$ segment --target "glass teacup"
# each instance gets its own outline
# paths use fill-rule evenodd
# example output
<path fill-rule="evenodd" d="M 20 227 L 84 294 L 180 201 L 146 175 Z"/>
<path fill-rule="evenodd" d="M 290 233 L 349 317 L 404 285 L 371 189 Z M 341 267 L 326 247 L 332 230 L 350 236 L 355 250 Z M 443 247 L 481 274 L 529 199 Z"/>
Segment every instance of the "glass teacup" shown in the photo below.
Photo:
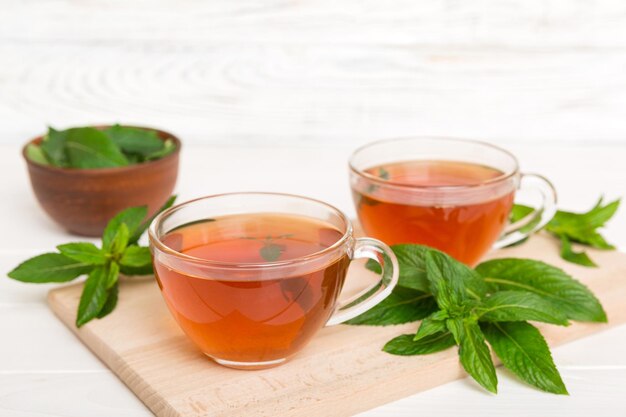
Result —
<path fill-rule="evenodd" d="M 354 237 L 350 220 L 336 208 L 316 200 L 292 195 L 268 193 L 235 193 L 205 197 L 175 206 L 159 215 L 148 229 L 155 273 L 163 296 L 172 314 L 182 329 L 200 350 L 220 364 L 234 368 L 256 369 L 274 366 L 282 363 L 303 348 L 321 327 L 344 322 L 370 309 L 390 294 L 398 280 L 398 268 L 396 258 L 388 246 L 374 239 Z M 382 268 L 381 280 L 347 301 L 338 302 L 350 260 L 368 258 L 377 261 Z"/>
<path fill-rule="evenodd" d="M 500 248 L 519 241 L 545 226 L 556 212 L 556 196 L 554 188 L 549 181 L 538 175 L 520 173 L 518 162 L 512 154 L 498 147 L 477 141 L 441 138 L 420 137 L 380 141 L 366 145 L 356 150 L 350 159 L 350 182 L 359 220 L 366 234 L 391 245 L 406 243 L 424 244 L 438 249 L 469 265 L 474 265 L 492 248 Z M 516 192 L 520 188 L 535 191 L 542 199 L 535 214 L 508 226 L 509 215 L 513 205 Z"/>

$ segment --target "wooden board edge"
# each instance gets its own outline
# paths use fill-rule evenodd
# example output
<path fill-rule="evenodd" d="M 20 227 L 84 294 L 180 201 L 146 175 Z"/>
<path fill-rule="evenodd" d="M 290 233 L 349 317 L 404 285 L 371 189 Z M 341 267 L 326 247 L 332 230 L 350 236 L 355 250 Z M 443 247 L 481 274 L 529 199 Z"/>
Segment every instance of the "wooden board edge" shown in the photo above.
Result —
<path fill-rule="evenodd" d="M 92 330 L 90 326 L 84 326 L 80 329 L 75 326 L 75 312 L 67 308 L 57 299 L 57 293 L 67 287 L 58 288 L 50 290 L 47 295 L 47 302 L 53 312 L 66 326 L 76 338 L 90 350 L 96 357 L 100 361 L 111 370 L 114 375 L 155 415 L 166 417 L 179 417 L 180 413 L 175 409 L 173 405 L 159 395 L 157 390 L 141 378 L 139 374 L 129 367 L 124 365 L 124 361 L 120 355 L 106 345 Z M 131 386 L 134 382 L 137 386 Z"/>

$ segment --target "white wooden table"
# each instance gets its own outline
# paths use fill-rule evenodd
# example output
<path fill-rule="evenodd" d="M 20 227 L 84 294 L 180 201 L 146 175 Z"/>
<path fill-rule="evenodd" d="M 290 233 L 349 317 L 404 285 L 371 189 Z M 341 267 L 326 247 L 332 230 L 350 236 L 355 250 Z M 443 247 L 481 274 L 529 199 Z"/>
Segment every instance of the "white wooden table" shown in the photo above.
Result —
<path fill-rule="evenodd" d="M 525 170 L 543 173 L 556 183 L 562 208 L 587 209 L 601 193 L 617 198 L 626 192 L 626 1 L 577 2 L 570 0 L 393 1 L 325 0 L 134 0 L 0 0 L 0 215 L 4 238 L 0 244 L 0 270 L 3 274 L 24 259 L 72 239 L 45 216 L 33 197 L 19 152 L 20 145 L 50 124 L 60 127 L 90 123 L 122 122 L 155 126 L 177 133 L 185 142 L 178 192 L 181 200 L 224 191 L 259 190 L 291 192 L 321 198 L 353 214 L 347 183 L 346 160 L 351 150 L 370 139 L 418 134 L 431 134 L 483 138 L 506 146 L 518 155 Z M 44 301 L 49 286 L 27 286 L 0 276 L 0 416 L 138 416 L 150 414 L 134 395 L 51 314 Z M 487 395 L 465 379 L 367 412 L 366 416 L 410 416 L 426 413 L 443 416 L 508 415 L 626 416 L 623 398 L 626 388 L 626 325 L 554 350 L 555 358 L 572 396 L 559 397 L 536 392 L 501 372 L 499 396 Z M 626 208 L 605 231 L 608 239 L 626 250 Z"/>

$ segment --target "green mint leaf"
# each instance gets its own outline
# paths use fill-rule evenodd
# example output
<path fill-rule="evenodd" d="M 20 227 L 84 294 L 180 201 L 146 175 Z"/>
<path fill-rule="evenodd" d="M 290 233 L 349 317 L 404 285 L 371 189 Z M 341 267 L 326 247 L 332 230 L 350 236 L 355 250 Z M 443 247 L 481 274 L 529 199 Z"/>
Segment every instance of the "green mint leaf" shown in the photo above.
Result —
<path fill-rule="evenodd" d="M 271 262 L 278 260 L 280 256 L 284 250 L 283 246 L 272 243 L 268 243 L 263 246 L 259 251 L 260 256 L 266 261 Z"/>
<path fill-rule="evenodd" d="M 403 287 L 396 286 L 392 293 L 380 303 L 364 313 L 346 322 L 347 324 L 358 325 L 369 325 L 382 326 L 399 324 L 413 322 L 427 317 L 437 309 L 436 304 L 432 296 L 421 291 Z"/>
<path fill-rule="evenodd" d="M 472 378 L 489 391 L 493 393 L 497 393 L 497 377 L 491 355 L 483 334 L 477 322 L 469 318 L 446 319 L 446 324 L 459 347 L 459 353 L 460 361 L 464 368 Z"/>
<path fill-rule="evenodd" d="M 107 289 L 110 289 L 117 284 L 119 277 L 120 267 L 118 263 L 116 262 L 112 262 L 108 265 L 107 276 L 107 286 L 106 284 Z"/>
<path fill-rule="evenodd" d="M 121 149 L 124 153 L 135 154 L 145 157 L 158 151 L 161 151 L 164 147 L 164 142 L 159 137 L 156 131 L 132 127 L 128 127 L 117 125 L 108 128 L 103 131 L 119 149 Z"/>
<path fill-rule="evenodd" d="M 572 247 L 571 243 L 569 239 L 566 235 L 561 235 L 561 251 L 560 255 L 563 259 L 572 263 L 578 264 L 582 266 L 591 267 L 598 267 L 590 258 L 587 253 L 583 251 L 579 252 L 574 251 Z"/>
<path fill-rule="evenodd" d="M 141 236 L 147 229 L 152 222 L 160 213 L 169 208 L 173 205 L 176 200 L 177 196 L 174 195 L 169 197 L 167 201 L 149 218 L 135 228 L 132 228 L 129 224 L 129 231 L 131 232 L 131 236 L 129 240 L 129 244 L 134 244 L 138 242 Z M 144 218 L 146 215 L 144 213 Z M 147 213 L 147 207 L 146 210 Z"/>
<path fill-rule="evenodd" d="M 603 206 L 603 200 L 601 197 L 594 207 L 587 212 L 583 213 L 578 213 L 563 211 L 558 211 L 554 218 L 549 222 L 548 230 L 557 233 L 567 232 L 572 229 L 594 229 L 602 227 L 611 219 L 619 208 L 620 200 L 616 200 Z"/>
<path fill-rule="evenodd" d="M 379 263 L 371 259 L 368 259 L 365 266 L 367 267 L 365 268 L 375 273 L 380 275 L 382 273 L 382 269 Z"/>
<path fill-rule="evenodd" d="M 569 324 L 565 315 L 560 309 L 554 306 L 554 303 L 535 293 L 526 291 L 505 291 L 497 292 L 485 299 L 482 305 L 477 309 L 480 316 L 479 321 L 501 322 L 512 321 L 536 321 L 565 326 Z"/>
<path fill-rule="evenodd" d="M 399 273 L 399 281 L 398 285 L 426 292 L 430 292 L 429 282 L 426 275 L 425 254 L 431 249 L 425 246 L 410 244 L 401 244 L 399 245 L 394 245 L 392 249 L 398 260 L 399 265 L 401 265 Z"/>
<path fill-rule="evenodd" d="M 379 178 L 386 180 L 389 180 L 390 178 L 390 174 L 385 168 L 381 167 L 380 169 L 379 167 L 379 172 L 378 174 Z"/>
<path fill-rule="evenodd" d="M 599 232 L 590 230 L 588 231 L 584 231 L 577 234 L 568 234 L 569 238 L 574 242 L 590 246 L 591 247 L 602 250 L 614 250 L 615 246 L 607 242 L 603 236 Z"/>
<path fill-rule="evenodd" d="M 576 213 L 564 211 L 558 211 L 546 227 L 546 230 L 562 240 L 561 257 L 570 262 L 585 266 L 596 266 L 586 253 L 571 251 L 570 241 L 605 250 L 611 250 L 615 247 L 607 242 L 597 229 L 603 227 L 607 221 L 611 219 L 619 208 L 620 199 L 604 205 L 601 197 L 594 207 L 586 213 Z M 516 221 L 535 211 L 531 207 L 520 205 L 514 205 L 511 215 L 511 221 Z M 524 231 L 536 225 L 536 220 L 520 230 Z"/>
<path fill-rule="evenodd" d="M 464 306 L 472 303 L 478 300 L 486 294 L 486 286 L 482 277 L 475 271 L 464 264 L 437 250 L 431 249 L 425 255 L 427 277 L 430 284 L 431 291 L 435 297 L 440 308 L 447 311 L 451 314 L 462 314 L 464 310 Z"/>
<path fill-rule="evenodd" d="M 70 163 L 73 168 L 90 169 L 117 167 L 128 165 L 127 159 L 119 149 L 105 133 L 94 128 L 88 127 L 83 128 L 75 128 L 67 130 L 67 135 L 65 145 L 67 153 Z"/>
<path fill-rule="evenodd" d="M 65 146 L 66 145 L 67 131 L 58 131 L 50 127 L 49 127 L 47 135 L 43 139 L 40 146 L 42 150 L 51 164 L 58 167 L 67 167 L 69 164 Z"/>
<path fill-rule="evenodd" d="M 84 285 L 79 304 L 76 321 L 76 326 L 80 327 L 97 316 L 104 306 L 108 297 L 108 293 L 107 289 L 109 278 L 109 266 L 96 266 L 90 273 Z"/>
<path fill-rule="evenodd" d="M 121 223 L 118 227 L 117 233 L 115 235 L 111 243 L 110 248 L 110 253 L 114 255 L 119 255 L 123 254 L 127 247 L 129 240 L 129 229 L 125 223 Z"/>
<path fill-rule="evenodd" d="M 104 250 L 109 250 L 120 225 L 120 224 L 125 223 L 132 237 L 128 239 L 130 244 L 137 242 L 134 240 L 136 232 L 142 227 L 142 221 L 147 215 L 147 206 L 140 206 L 138 207 L 133 207 L 123 210 L 110 220 L 103 233 L 102 240 L 102 246 Z"/>
<path fill-rule="evenodd" d="M 447 349 L 455 345 L 455 341 L 452 335 L 449 332 L 439 333 L 424 337 L 418 341 L 413 340 L 414 334 L 407 334 L 401 335 L 387 342 L 383 348 L 385 352 L 396 355 L 408 356 L 417 355 L 424 355 L 439 352 Z"/>
<path fill-rule="evenodd" d="M 100 311 L 97 315 L 96 318 L 100 319 L 106 316 L 112 312 L 115 308 L 117 304 L 119 295 L 119 286 L 117 282 L 108 290 L 106 301 L 104 305 Z"/>
<path fill-rule="evenodd" d="M 476 269 L 494 291 L 511 290 L 516 290 L 532 292 L 551 302 L 569 319 L 578 321 L 607 322 L 607 317 L 600 303 L 589 289 L 560 269 L 540 261 L 525 259 L 504 258 L 487 261 L 478 265 Z"/>
<path fill-rule="evenodd" d="M 36 283 L 67 282 L 87 273 L 92 270 L 93 266 L 67 257 L 61 254 L 55 253 L 46 253 L 27 260 L 8 273 L 8 276 L 13 279 L 24 282 Z"/>
<path fill-rule="evenodd" d="M 400 265 L 398 286 L 410 288 L 425 292 L 430 292 L 430 286 L 426 275 L 425 254 L 432 249 L 424 245 L 408 244 L 399 244 L 391 247 L 398 260 L 398 264 Z M 376 262 L 372 260 L 368 260 L 366 264 L 366 268 L 380 275 L 381 271 L 380 265 Z"/>
<path fill-rule="evenodd" d="M 31 142 L 26 148 L 26 157 L 31 161 L 43 165 L 51 165 L 47 158 L 41 147 Z"/>
<path fill-rule="evenodd" d="M 577 213 L 562 211 L 558 211 L 547 226 L 546 230 L 560 237 L 565 236 L 571 241 L 588 245 L 600 249 L 608 250 L 615 248 L 610 244 L 598 233 L 596 229 L 603 227 L 608 220 L 610 220 L 619 208 L 620 200 L 616 200 L 603 206 L 602 197 L 592 209 L 585 213 Z"/>
<path fill-rule="evenodd" d="M 544 391 L 557 394 L 569 394 L 554 363 L 548 346 L 538 329 L 525 322 L 516 322 L 514 323 L 482 323 L 481 327 L 486 338 L 494 351 L 505 367 L 527 383 Z"/>
<path fill-rule="evenodd" d="M 423 319 L 413 340 L 417 341 L 434 334 L 447 331 L 447 328 L 444 320 L 437 319 L 433 317 L 435 315 L 432 315 L 424 319 Z"/>
<path fill-rule="evenodd" d="M 536 211 L 533 207 L 526 206 L 524 205 L 514 204 L 511 212 L 510 217 L 511 222 L 516 222 L 523 219 L 532 214 Z M 518 230 L 523 233 L 527 233 L 534 229 L 541 220 L 541 216 L 537 215 L 532 219 Z M 515 246 L 524 242 L 529 238 L 525 238 L 520 241 L 510 245 L 511 246 Z"/>
<path fill-rule="evenodd" d="M 96 247 L 94 244 L 86 242 L 81 242 L 79 243 L 70 243 L 57 246 L 57 248 L 61 253 L 67 257 L 87 264 L 96 265 L 102 265 L 107 262 L 107 258 L 103 251 Z"/>
<path fill-rule="evenodd" d="M 534 208 L 529 206 L 518 204 L 514 204 L 511 211 L 510 216 L 510 221 L 512 222 L 516 222 L 524 218 L 534 212 L 535 210 Z"/>
<path fill-rule="evenodd" d="M 147 247 L 134 246 L 134 245 L 126 248 L 120 260 L 120 264 L 124 266 L 131 267 L 140 268 L 151 264 L 152 261 L 150 249 Z"/>
<path fill-rule="evenodd" d="M 132 276 L 151 275 L 154 273 L 152 263 L 145 265 L 141 267 L 132 267 L 120 265 L 120 272 L 127 276 Z"/>
<path fill-rule="evenodd" d="M 146 156 L 147 161 L 148 160 L 154 160 L 163 158 L 168 155 L 174 152 L 176 148 L 176 146 L 172 140 L 168 139 L 164 142 L 164 145 L 162 149 L 152 153 Z"/>

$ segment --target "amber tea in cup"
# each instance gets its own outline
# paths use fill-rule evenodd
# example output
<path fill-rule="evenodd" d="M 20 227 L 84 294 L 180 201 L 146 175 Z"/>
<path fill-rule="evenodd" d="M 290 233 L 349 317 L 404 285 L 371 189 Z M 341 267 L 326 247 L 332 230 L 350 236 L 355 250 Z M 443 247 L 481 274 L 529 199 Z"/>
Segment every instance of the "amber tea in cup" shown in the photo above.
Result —
<path fill-rule="evenodd" d="M 345 321 L 370 308 L 388 295 L 395 284 L 397 272 L 392 252 L 382 243 L 369 239 L 354 239 L 348 219 L 339 211 L 323 203 L 300 197 L 278 194 L 242 193 L 216 196 L 193 201 L 171 209 L 155 220 L 150 233 L 156 276 L 165 301 L 178 324 L 199 349 L 222 365 L 240 368 L 262 368 L 280 364 L 304 347 L 322 326 Z M 350 260 L 359 257 L 373 258 L 380 261 L 385 271 L 383 278 L 364 299 L 343 309 L 337 302 L 342 288 Z"/>
<path fill-rule="evenodd" d="M 362 147 L 353 154 L 350 162 L 352 191 L 360 223 L 366 233 L 391 245 L 406 243 L 424 244 L 438 249 L 469 265 L 474 265 L 493 247 L 501 247 L 519 241 L 545 225 L 552 217 L 556 209 L 554 189 L 548 181 L 538 175 L 520 174 L 516 158 L 506 151 L 483 142 L 438 138 L 409 138 L 376 142 Z M 534 216 L 509 227 L 504 234 L 519 184 L 536 190 L 542 199 L 541 207 Z"/>

